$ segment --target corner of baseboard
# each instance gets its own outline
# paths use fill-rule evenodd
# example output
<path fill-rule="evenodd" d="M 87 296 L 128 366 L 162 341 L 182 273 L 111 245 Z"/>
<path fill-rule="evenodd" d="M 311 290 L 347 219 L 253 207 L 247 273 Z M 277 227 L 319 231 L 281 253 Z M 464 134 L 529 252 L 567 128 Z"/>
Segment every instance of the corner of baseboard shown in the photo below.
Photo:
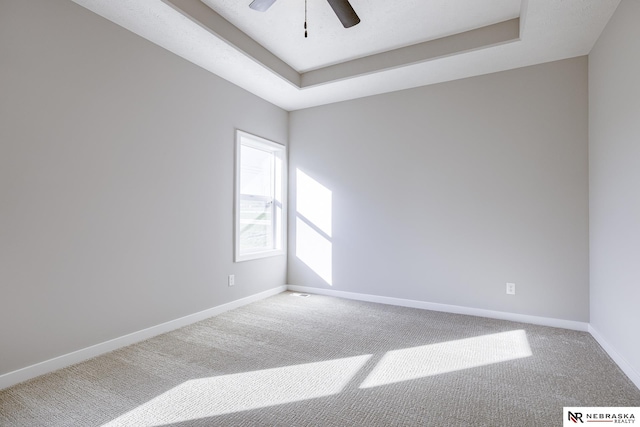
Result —
<path fill-rule="evenodd" d="M 600 333 L 590 324 L 588 328 L 588 331 L 604 350 L 618 366 L 636 386 L 640 390 L 640 374 Z"/>

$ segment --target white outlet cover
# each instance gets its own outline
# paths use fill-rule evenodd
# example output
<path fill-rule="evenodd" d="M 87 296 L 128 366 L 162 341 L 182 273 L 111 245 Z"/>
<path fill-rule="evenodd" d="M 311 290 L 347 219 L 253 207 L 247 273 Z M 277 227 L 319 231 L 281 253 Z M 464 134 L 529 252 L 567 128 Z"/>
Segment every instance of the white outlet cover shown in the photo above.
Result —
<path fill-rule="evenodd" d="M 506 283 L 506 293 L 511 295 L 515 295 L 516 292 L 515 283 Z"/>

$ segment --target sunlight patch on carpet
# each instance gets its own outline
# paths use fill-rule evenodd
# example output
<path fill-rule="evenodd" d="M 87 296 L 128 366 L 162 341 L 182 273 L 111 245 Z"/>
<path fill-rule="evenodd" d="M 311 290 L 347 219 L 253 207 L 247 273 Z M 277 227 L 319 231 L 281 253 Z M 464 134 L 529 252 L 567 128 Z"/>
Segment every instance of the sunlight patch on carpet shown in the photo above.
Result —
<path fill-rule="evenodd" d="M 108 427 L 126 426 L 149 427 L 200 419 L 238 412 L 339 394 L 372 355 L 362 355 L 354 357 L 247 372 L 221 376 L 190 380 L 179 385 L 103 426 Z"/>
<path fill-rule="evenodd" d="M 528 357 L 532 355 L 530 347 L 524 330 L 510 331 L 422 346 L 391 351 L 387 352 L 361 385 L 361 389 L 374 387 L 407 381 L 482 366 Z"/>

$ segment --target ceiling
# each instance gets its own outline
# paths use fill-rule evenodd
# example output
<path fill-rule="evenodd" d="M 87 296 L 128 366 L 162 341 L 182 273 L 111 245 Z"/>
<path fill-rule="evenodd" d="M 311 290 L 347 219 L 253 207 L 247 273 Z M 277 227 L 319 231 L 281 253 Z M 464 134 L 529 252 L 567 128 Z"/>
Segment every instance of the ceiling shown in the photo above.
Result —
<path fill-rule="evenodd" d="M 307 0 L 309 37 L 304 39 L 304 0 L 279 0 L 265 13 L 257 12 L 247 7 L 250 1 L 224 0 L 201 0 L 235 26 L 299 72 L 305 72 L 354 59 L 447 36 L 519 17 L 521 0 L 494 0 L 488 1 L 460 0 L 414 0 L 392 1 L 350 0 L 362 20 L 360 24 L 348 29 L 343 27 L 326 0 Z"/>
<path fill-rule="evenodd" d="M 344 29 L 326 0 L 307 0 L 308 39 L 304 37 L 305 0 L 278 0 L 267 12 L 258 12 L 247 7 L 252 0 L 72 0 L 88 9 L 288 111 L 495 72 L 588 54 L 621 0 L 373 0 L 349 0 L 362 21 L 357 26 Z"/>

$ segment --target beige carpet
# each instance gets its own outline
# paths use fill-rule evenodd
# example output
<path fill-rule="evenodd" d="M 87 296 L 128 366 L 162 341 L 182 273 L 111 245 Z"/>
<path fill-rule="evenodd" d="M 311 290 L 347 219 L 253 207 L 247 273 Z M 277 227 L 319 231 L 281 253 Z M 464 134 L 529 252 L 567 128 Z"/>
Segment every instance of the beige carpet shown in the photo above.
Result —
<path fill-rule="evenodd" d="M 640 392 L 587 333 L 467 316 L 426 311 L 312 295 L 306 298 L 285 293 L 1 391 L 0 396 L 0 426 L 407 426 L 561 426 L 563 406 L 640 406 Z"/>

